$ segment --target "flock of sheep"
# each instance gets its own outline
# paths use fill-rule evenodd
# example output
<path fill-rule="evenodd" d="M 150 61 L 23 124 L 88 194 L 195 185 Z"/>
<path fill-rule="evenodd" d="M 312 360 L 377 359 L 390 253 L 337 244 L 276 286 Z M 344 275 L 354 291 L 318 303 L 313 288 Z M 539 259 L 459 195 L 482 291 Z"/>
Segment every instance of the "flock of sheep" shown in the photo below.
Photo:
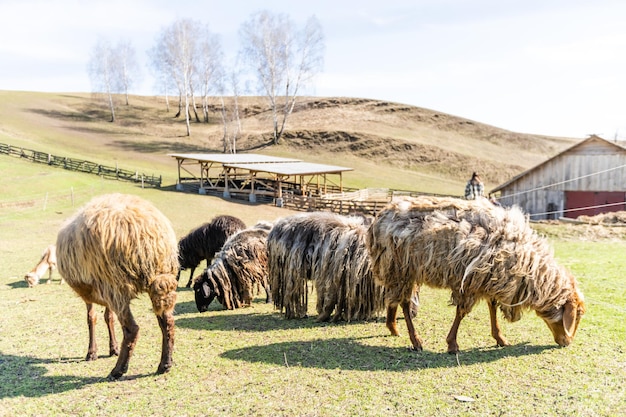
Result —
<path fill-rule="evenodd" d="M 226 310 L 250 305 L 252 298 L 263 288 L 269 301 L 287 318 L 306 317 L 310 281 L 316 290 L 318 321 L 368 320 L 386 309 L 386 324 L 391 334 L 398 335 L 396 317 L 398 306 L 402 308 L 413 349 L 422 350 L 422 342 L 413 325 L 422 285 L 451 290 L 451 303 L 456 306 L 456 316 L 447 337 L 448 353 L 458 353 L 457 332 L 461 321 L 479 300 L 485 299 L 489 308 L 492 334 L 498 346 L 508 345 L 497 322 L 497 308 L 508 321 L 519 321 L 523 310 L 533 310 L 546 322 L 559 346 L 571 344 L 585 309 L 583 296 L 573 276 L 556 262 L 546 241 L 535 233 L 520 209 L 496 207 L 487 200 L 466 200 L 425 196 L 392 202 L 371 221 L 362 216 L 346 216 L 323 212 L 297 214 L 280 219 L 274 223 L 262 222 L 248 228 L 237 217 L 219 216 L 195 229 L 177 242 L 170 221 L 150 203 L 136 196 L 112 194 L 94 198 L 66 223 L 58 234 L 56 245 L 48 248 L 41 261 L 25 278 L 30 287 L 47 271 L 52 272 L 56 248 L 56 267 L 65 281 L 86 303 L 88 312 L 89 344 L 86 360 L 97 359 L 94 304 L 103 305 L 110 338 L 109 353 L 119 357 L 108 378 L 115 381 L 125 373 L 136 343 L 139 329 L 130 310 L 130 302 L 141 293 L 148 293 L 162 333 L 162 353 L 157 374 L 171 369 L 174 340 L 174 311 L 180 270 L 191 269 L 188 287 L 192 285 L 198 311 L 206 311 L 215 297 Z M 116 315 L 123 330 L 123 342 L 118 346 L 113 326 Z M 194 279 L 193 271 L 204 260 L 208 267 Z"/>

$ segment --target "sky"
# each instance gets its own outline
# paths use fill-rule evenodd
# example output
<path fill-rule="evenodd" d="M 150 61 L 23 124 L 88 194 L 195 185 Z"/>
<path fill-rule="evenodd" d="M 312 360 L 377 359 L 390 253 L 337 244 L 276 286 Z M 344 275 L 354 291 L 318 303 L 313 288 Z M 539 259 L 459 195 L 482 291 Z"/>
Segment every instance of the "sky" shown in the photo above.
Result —
<path fill-rule="evenodd" d="M 423 107 L 521 133 L 582 138 L 595 134 L 605 138 L 626 140 L 626 0 L 438 0 L 187 0 L 0 0 L 0 90 L 56 92 L 92 92 L 86 65 L 98 40 L 105 39 L 113 44 L 127 39 L 134 46 L 143 76 L 133 89 L 134 94 L 153 95 L 157 91 L 149 69 L 147 51 L 154 46 L 159 33 L 178 19 L 190 18 L 207 25 L 212 32 L 220 36 L 225 54 L 234 56 L 240 47 L 239 28 L 254 13 L 260 10 L 286 14 L 301 28 L 312 14 L 320 21 L 325 38 L 324 67 L 307 94 L 323 97 L 355 97 L 390 101 Z"/>

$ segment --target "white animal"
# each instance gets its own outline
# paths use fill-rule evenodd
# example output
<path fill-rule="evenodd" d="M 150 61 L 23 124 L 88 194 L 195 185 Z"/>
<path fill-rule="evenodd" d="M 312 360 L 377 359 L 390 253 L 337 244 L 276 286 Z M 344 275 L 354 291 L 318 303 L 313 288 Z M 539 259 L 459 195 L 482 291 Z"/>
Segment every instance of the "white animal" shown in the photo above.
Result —
<path fill-rule="evenodd" d="M 45 249 L 39 262 L 31 271 L 26 274 L 24 278 L 30 288 L 37 285 L 45 273 L 48 272 L 48 279 L 47 283 L 50 283 L 53 270 L 56 269 L 57 264 L 56 251 L 56 245 L 52 244 Z M 63 283 L 63 277 L 59 283 Z"/>

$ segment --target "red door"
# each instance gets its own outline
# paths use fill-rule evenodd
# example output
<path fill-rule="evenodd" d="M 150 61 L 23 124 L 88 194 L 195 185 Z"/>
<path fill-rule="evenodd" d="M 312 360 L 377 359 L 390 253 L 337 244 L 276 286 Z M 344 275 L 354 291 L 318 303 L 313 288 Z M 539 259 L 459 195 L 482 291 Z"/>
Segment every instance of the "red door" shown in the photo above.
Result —
<path fill-rule="evenodd" d="M 625 198 L 626 196 L 624 192 L 600 192 L 578 191 L 565 191 L 565 217 L 571 218 L 575 218 L 582 215 L 592 216 L 602 213 L 626 210 Z"/>

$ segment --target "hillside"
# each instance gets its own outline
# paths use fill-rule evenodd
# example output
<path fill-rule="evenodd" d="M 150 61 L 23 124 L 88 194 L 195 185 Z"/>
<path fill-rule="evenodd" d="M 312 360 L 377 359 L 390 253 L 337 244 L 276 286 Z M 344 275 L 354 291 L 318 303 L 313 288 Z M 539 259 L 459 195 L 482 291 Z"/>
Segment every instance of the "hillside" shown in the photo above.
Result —
<path fill-rule="evenodd" d="M 243 134 L 237 145 L 240 152 L 248 150 L 259 153 L 300 158 L 308 161 L 347 166 L 355 169 L 344 177 L 345 184 L 354 187 L 385 187 L 430 192 L 460 194 L 467 178 L 473 170 L 481 173 L 488 190 L 574 144 L 576 139 L 539 136 L 512 132 L 441 112 L 397 103 L 353 98 L 302 98 L 288 122 L 283 143 L 277 146 L 268 145 L 271 135 L 271 117 L 262 97 L 242 97 Z M 0 91 L 0 142 L 105 164 L 118 164 L 122 167 L 162 175 L 166 184 L 176 182 L 176 163 L 166 154 L 174 152 L 221 152 L 222 127 L 217 112 L 213 113 L 210 124 L 192 122 L 192 135 L 187 137 L 183 118 L 174 118 L 176 101 L 171 101 L 168 113 L 164 97 L 132 96 L 128 107 L 118 103 L 116 123 L 110 123 L 107 109 L 99 98 L 83 93 L 40 93 Z"/>

